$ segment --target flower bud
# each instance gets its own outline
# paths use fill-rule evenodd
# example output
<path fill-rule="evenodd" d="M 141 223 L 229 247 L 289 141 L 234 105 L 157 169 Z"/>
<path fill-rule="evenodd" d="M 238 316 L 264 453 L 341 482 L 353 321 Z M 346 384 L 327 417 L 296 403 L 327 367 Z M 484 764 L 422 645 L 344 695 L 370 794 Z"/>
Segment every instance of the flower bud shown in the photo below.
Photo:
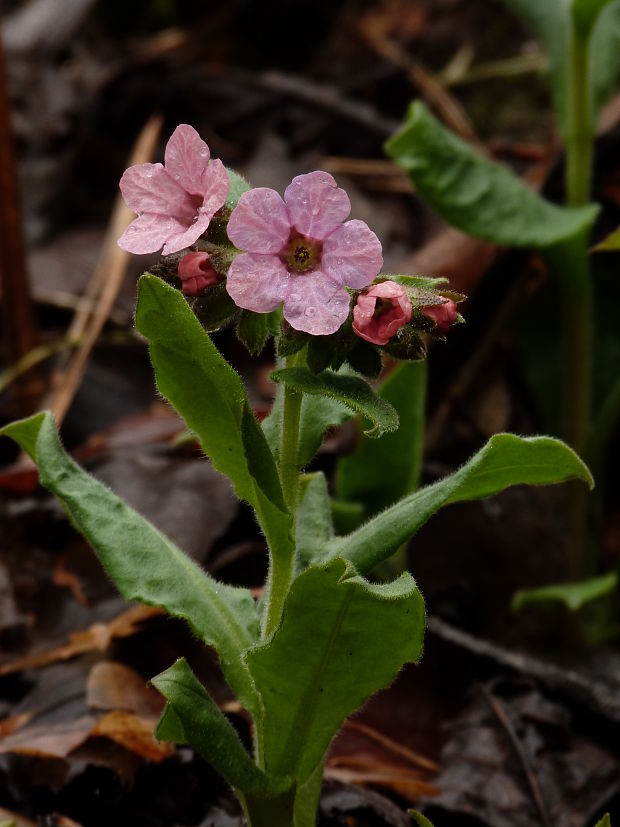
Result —
<path fill-rule="evenodd" d="M 456 301 L 440 296 L 442 302 L 435 305 L 420 307 L 420 312 L 435 323 L 437 331 L 442 333 L 447 332 L 452 325 L 456 322 L 458 313 Z"/>
<path fill-rule="evenodd" d="M 411 302 L 404 287 L 396 282 L 386 281 L 371 286 L 358 296 L 356 304 L 353 309 L 353 329 L 356 334 L 367 341 L 379 345 L 385 345 L 395 335 L 397 331 L 411 319 L 412 311 Z"/>
<path fill-rule="evenodd" d="M 196 295 L 202 291 L 205 287 L 213 285 L 218 282 L 218 278 L 217 274 L 209 262 L 209 255 L 205 252 L 198 251 L 184 255 L 180 260 L 178 266 L 178 275 L 182 282 L 182 290 L 187 295 Z"/>

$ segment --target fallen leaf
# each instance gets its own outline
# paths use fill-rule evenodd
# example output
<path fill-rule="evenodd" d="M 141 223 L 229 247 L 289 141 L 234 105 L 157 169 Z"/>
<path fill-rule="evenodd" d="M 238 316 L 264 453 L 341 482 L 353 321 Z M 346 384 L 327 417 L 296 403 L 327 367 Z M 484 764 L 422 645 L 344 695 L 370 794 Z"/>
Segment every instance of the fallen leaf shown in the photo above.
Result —
<path fill-rule="evenodd" d="M 162 696 L 147 685 L 147 681 L 140 674 L 123 664 L 110 661 L 102 661 L 94 665 L 88 676 L 86 687 L 86 701 L 89 708 L 108 711 L 112 710 L 130 712 L 140 715 L 151 716 L 158 716 L 161 712 L 165 702 Z"/>
<path fill-rule="evenodd" d="M 107 737 L 126 749 L 158 764 L 175 753 L 175 746 L 168 742 L 157 742 L 153 735 L 158 717 L 147 718 L 122 711 L 112 711 L 99 720 L 90 735 Z"/>

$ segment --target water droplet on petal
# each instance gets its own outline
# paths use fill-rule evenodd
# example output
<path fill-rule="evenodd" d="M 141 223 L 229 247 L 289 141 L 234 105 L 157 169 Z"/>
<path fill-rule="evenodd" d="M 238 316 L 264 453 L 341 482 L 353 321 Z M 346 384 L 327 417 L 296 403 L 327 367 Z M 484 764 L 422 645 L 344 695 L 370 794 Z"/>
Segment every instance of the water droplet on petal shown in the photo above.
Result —
<path fill-rule="evenodd" d="M 206 148 L 202 148 L 199 153 L 199 154 L 201 157 L 205 157 L 208 155 L 208 151 Z"/>
<path fill-rule="evenodd" d="M 152 170 L 148 170 L 146 173 L 146 177 L 148 178 L 152 178 L 153 176 L 153 172 Z"/>
<path fill-rule="evenodd" d="M 307 307 L 305 310 L 305 315 L 310 317 L 315 315 L 316 313 L 316 308 L 314 307 Z"/>
<path fill-rule="evenodd" d="M 300 294 L 296 293 L 291 293 L 289 297 L 290 300 L 294 302 L 300 301 L 301 297 Z"/>

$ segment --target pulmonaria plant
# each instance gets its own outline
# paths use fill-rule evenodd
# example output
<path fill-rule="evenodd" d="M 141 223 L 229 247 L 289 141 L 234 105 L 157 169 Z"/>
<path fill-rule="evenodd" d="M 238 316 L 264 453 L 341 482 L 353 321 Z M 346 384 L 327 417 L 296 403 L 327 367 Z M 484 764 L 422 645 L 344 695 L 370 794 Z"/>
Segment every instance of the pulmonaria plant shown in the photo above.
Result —
<path fill-rule="evenodd" d="M 229 477 L 239 498 L 251 505 L 265 540 L 270 569 L 260 602 L 247 589 L 216 582 L 135 511 L 78 466 L 62 449 L 51 414 L 41 413 L 0 430 L 17 441 L 39 466 L 41 483 L 59 497 L 73 524 L 85 535 L 124 597 L 160 607 L 188 622 L 195 634 L 218 654 L 224 677 L 251 719 L 254 742 L 252 754 L 183 658 L 151 681 L 167 700 L 155 737 L 193 746 L 226 780 L 237 794 L 249 827 L 314 827 L 326 753 L 342 722 L 378 690 L 390 684 L 405 663 L 419 661 L 425 626 L 423 600 L 409 571 L 381 584 L 370 579 L 374 568 L 395 553 L 434 512 L 453 502 L 484 497 L 517 483 L 547 484 L 577 477 L 591 483 L 588 470 L 571 450 L 555 439 L 496 435 L 458 472 L 397 501 L 349 533 L 335 534 L 327 479 L 321 471 L 305 474 L 325 431 L 356 413 L 372 424 L 367 433 L 377 437 L 399 428 L 397 410 L 352 369 L 359 360 L 359 346 L 379 358 L 383 348 L 409 354 L 411 342 L 440 323 L 424 317 L 429 307 L 446 304 L 433 279 L 379 275 L 381 248 L 375 234 L 361 221 L 342 223 L 350 211 L 348 197 L 325 172 L 296 177 L 282 199 L 270 189 L 251 190 L 234 172 L 226 173 L 190 127 L 179 126 L 167 146 L 165 168 L 157 164 L 129 169 L 122 178 L 123 193 L 142 214 L 118 243 L 143 253 L 163 246 L 166 254 L 193 243 L 200 248 L 161 262 L 162 278 L 146 273 L 139 282 L 135 327 L 147 339 L 159 391 L 177 409 L 216 469 Z M 209 319 L 236 320 L 239 338 L 255 350 L 272 334 L 281 355 L 279 369 L 271 375 L 279 387 L 271 415 L 259 425 L 241 379 L 216 348 L 193 309 L 198 301 Z M 307 362 L 320 341 L 339 370 L 310 370 Z"/>

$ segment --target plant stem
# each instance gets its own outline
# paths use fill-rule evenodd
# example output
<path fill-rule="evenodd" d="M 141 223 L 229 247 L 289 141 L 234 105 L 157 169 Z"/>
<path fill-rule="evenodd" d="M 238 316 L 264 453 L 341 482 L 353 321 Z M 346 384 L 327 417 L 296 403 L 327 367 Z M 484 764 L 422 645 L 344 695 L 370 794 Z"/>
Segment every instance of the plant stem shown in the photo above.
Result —
<path fill-rule="evenodd" d="M 245 796 L 237 790 L 237 794 L 242 804 L 248 827 L 294 827 L 294 812 L 295 792 L 294 788 L 276 797 L 270 798 L 264 798 Z"/>
<path fill-rule="evenodd" d="M 589 65 L 590 59 L 590 30 L 582 31 L 572 24 L 568 69 L 567 99 L 568 111 L 568 121 L 566 173 L 566 198 L 568 206 L 577 207 L 587 204 L 590 197 L 593 148 L 593 136 L 591 104 L 589 93 L 590 83 Z"/>
<path fill-rule="evenodd" d="M 298 463 L 298 448 L 302 393 L 285 386 L 279 466 L 284 500 L 292 516 L 291 536 L 295 537 L 300 471 Z M 264 637 L 268 637 L 278 624 L 293 572 L 295 543 L 291 547 L 291 553 L 286 557 L 272 555 L 270 571 L 266 588 L 268 602 L 263 633 Z M 300 355 L 296 354 L 287 358 L 287 366 L 291 367 L 297 365 Z"/>

